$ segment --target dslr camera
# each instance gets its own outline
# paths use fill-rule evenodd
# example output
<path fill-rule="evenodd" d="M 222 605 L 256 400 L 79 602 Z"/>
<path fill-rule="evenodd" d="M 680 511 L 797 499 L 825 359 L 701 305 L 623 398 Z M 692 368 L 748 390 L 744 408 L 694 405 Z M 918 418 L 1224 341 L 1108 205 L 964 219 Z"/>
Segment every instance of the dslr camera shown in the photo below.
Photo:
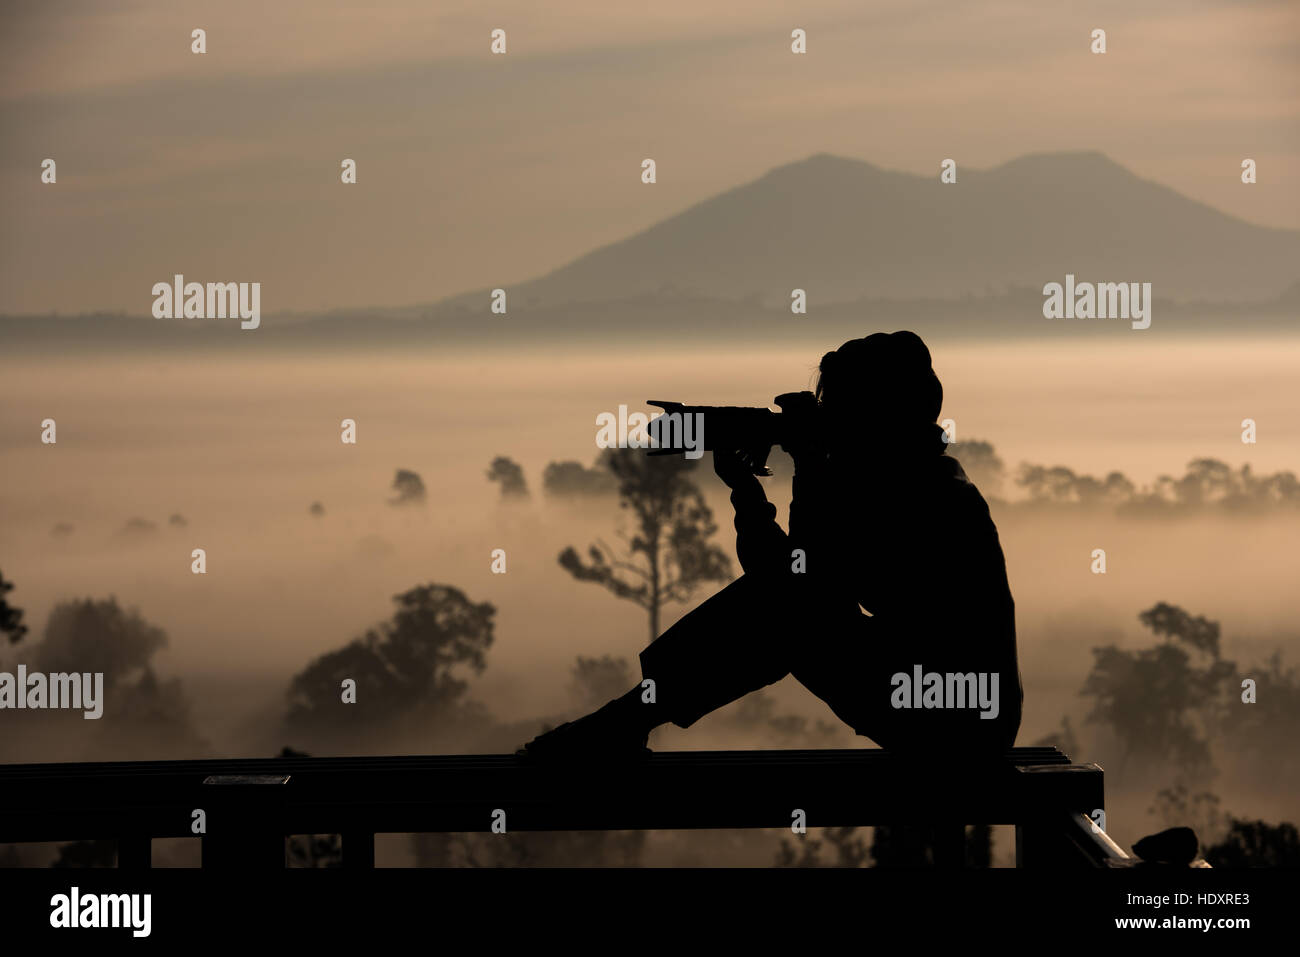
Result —
<path fill-rule="evenodd" d="M 772 446 L 779 445 L 788 451 L 793 446 L 810 444 L 818 440 L 821 429 L 821 419 L 816 398 L 811 391 L 780 394 L 774 400 L 781 412 L 759 407 L 689 405 L 676 401 L 647 400 L 647 404 L 664 410 L 647 424 L 647 431 L 651 441 L 650 455 L 681 454 L 689 450 L 707 450 L 740 451 L 752 465 L 754 475 L 769 476 L 773 474 L 766 464 Z"/>

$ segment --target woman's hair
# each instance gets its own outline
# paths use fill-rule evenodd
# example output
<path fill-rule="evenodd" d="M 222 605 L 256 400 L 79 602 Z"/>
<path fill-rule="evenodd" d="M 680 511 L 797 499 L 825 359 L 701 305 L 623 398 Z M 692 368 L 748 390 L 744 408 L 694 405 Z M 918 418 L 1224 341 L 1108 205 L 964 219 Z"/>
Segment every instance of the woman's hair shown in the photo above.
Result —
<path fill-rule="evenodd" d="M 930 353 L 920 337 L 908 330 L 891 333 L 877 333 L 847 342 L 822 357 L 815 392 L 820 401 L 828 393 L 839 406 L 857 406 L 872 415 L 891 418 L 900 424 L 931 424 L 938 419 L 943 395 L 941 383 L 932 369 Z"/>

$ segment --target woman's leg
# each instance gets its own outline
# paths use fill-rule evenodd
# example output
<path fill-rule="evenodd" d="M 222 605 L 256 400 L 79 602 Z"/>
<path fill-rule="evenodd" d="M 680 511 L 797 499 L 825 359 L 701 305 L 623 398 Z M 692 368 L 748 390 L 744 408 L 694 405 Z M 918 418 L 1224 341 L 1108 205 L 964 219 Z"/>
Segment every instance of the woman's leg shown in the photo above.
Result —
<path fill-rule="evenodd" d="M 844 615 L 829 615 L 811 597 L 802 575 L 794 574 L 772 578 L 743 575 L 685 615 L 640 654 L 643 677 L 654 681 L 659 715 L 684 729 L 705 715 L 756 690 L 779 681 L 791 672 L 794 663 L 806 655 L 809 635 L 830 628 L 843 629 Z"/>
<path fill-rule="evenodd" d="M 916 663 L 927 671 L 989 671 L 991 664 L 980 660 L 976 649 L 964 646 L 958 658 L 926 648 L 926 643 L 889 636 L 878 620 L 862 613 L 855 602 L 825 597 L 802 575 L 783 576 L 742 576 L 686 614 L 640 654 L 643 677 L 654 682 L 653 704 L 645 702 L 646 692 L 640 685 L 591 715 L 542 736 L 533 743 L 580 747 L 584 741 L 642 742 L 649 729 L 668 721 L 686 729 L 706 714 L 792 674 L 857 733 L 892 751 L 917 752 L 941 746 L 958 752 L 996 754 L 1012 746 L 1020 720 L 1020 683 L 1014 662 L 1008 674 L 999 674 L 999 716 L 982 720 L 977 709 L 895 709 L 893 675 L 912 675 Z"/>
<path fill-rule="evenodd" d="M 523 748 L 527 754 L 571 754 L 597 750 L 612 754 L 642 752 L 650 729 L 670 721 L 685 729 L 704 715 L 788 675 L 794 657 L 794 644 L 805 629 L 801 626 L 813 613 L 798 581 L 774 581 L 743 575 L 682 617 L 640 653 L 643 676 L 655 682 L 652 702 L 640 684 L 595 712 L 540 735 Z"/>
<path fill-rule="evenodd" d="M 917 753 L 943 748 L 953 754 L 996 756 L 1013 746 L 1021 718 L 1022 694 L 1017 664 L 980 654 L 978 628 L 966 636 L 971 646 L 961 645 L 956 652 L 910 636 L 900 639 L 873 617 L 859 614 L 856 620 L 824 632 L 800 645 L 802 655 L 790 666 L 794 676 L 856 732 L 889 751 Z M 960 707 L 902 707 L 895 675 L 904 674 L 911 685 L 918 664 L 925 674 L 938 673 L 945 678 L 942 702 L 953 705 L 947 694 L 947 673 L 973 676 L 974 690 L 993 691 L 992 676 L 997 675 L 997 698 L 984 708 L 979 707 L 977 695 Z M 909 695 L 906 702 L 913 705 L 917 702 Z"/>

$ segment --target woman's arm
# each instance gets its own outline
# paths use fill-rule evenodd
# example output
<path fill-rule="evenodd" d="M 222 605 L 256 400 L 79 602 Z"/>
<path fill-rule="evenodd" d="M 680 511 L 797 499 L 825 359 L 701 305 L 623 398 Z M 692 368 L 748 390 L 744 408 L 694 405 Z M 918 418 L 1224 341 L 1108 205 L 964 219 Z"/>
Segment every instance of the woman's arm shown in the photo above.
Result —
<path fill-rule="evenodd" d="M 743 455 L 738 452 L 714 451 L 714 470 L 731 489 L 731 502 L 735 511 L 735 526 L 737 533 L 736 555 L 746 574 L 769 575 L 779 569 L 789 569 L 791 547 L 787 534 L 776 521 L 776 507 L 767 500 L 765 491 Z"/>

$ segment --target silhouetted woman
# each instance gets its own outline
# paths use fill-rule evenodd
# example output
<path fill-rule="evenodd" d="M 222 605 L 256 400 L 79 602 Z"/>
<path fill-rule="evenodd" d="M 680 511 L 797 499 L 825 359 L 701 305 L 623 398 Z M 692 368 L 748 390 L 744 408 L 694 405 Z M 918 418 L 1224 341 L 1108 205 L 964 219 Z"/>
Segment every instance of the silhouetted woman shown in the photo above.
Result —
<path fill-rule="evenodd" d="M 1014 613 L 1003 552 L 986 503 L 956 460 L 948 457 L 939 418 L 943 392 L 922 339 L 908 331 L 854 339 L 822 357 L 815 392 L 783 396 L 782 414 L 804 418 L 801 445 L 785 448 L 796 463 L 788 533 L 775 522 L 776 511 L 742 453 L 714 452 L 715 471 L 732 490 L 738 557 L 745 574 L 677 621 L 640 654 L 643 677 L 654 681 L 654 703 L 646 703 L 641 683 L 602 709 L 533 739 L 524 750 L 530 758 L 593 753 L 621 756 L 644 754 L 649 731 L 668 720 L 683 728 L 723 705 L 792 674 L 857 732 L 891 751 L 914 751 L 936 747 L 991 755 L 1012 746 L 1020 724 L 1023 695 L 1017 660 Z"/>

